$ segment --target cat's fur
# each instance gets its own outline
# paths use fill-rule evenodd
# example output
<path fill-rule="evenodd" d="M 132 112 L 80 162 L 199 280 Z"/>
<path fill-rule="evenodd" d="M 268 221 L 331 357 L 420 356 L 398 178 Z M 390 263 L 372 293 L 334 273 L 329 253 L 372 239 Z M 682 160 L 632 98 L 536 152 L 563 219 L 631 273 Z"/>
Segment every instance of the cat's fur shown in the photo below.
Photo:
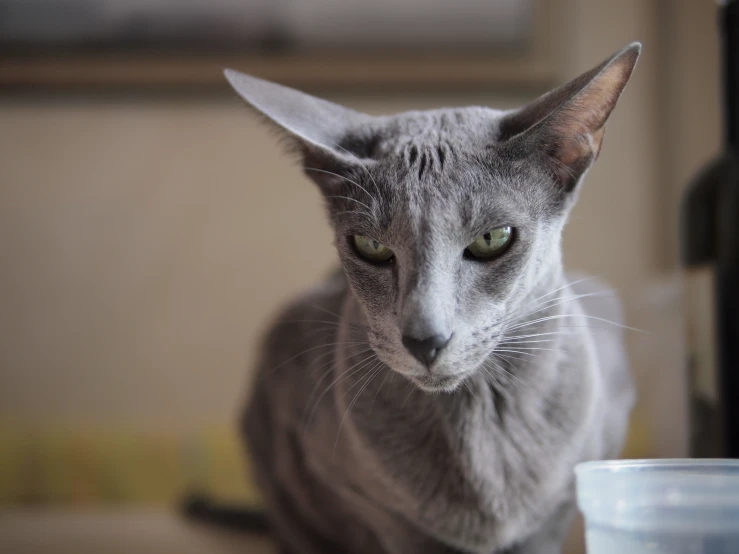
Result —
<path fill-rule="evenodd" d="M 579 78 L 519 110 L 503 112 L 480 107 L 413 112 L 384 117 L 370 117 L 290 89 L 227 70 L 228 81 L 255 108 L 282 129 L 300 153 L 307 172 L 325 196 L 343 270 L 293 303 L 268 333 L 242 428 L 271 526 L 283 551 L 295 554 L 358 553 L 425 554 L 461 552 L 558 553 L 574 511 L 573 466 L 580 461 L 616 457 L 621 449 L 634 396 L 620 331 L 604 322 L 621 320 L 618 304 L 602 284 L 565 277 L 561 263 L 560 236 L 584 173 L 597 156 L 606 121 L 633 69 L 641 47 L 635 43 Z M 476 237 L 502 224 L 516 228 L 511 250 L 497 260 L 482 262 L 463 258 L 463 251 Z M 401 341 L 404 334 L 420 339 L 437 334 L 452 338 L 428 369 L 409 353 Z M 392 248 L 396 256 L 392 264 L 372 265 L 356 255 L 348 236 L 367 235 Z"/>

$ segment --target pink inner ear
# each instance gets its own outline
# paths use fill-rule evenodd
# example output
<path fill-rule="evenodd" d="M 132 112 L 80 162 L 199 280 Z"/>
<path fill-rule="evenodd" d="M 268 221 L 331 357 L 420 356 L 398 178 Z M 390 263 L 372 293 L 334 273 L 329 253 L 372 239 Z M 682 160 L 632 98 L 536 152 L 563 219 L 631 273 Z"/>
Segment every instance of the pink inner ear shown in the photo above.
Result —
<path fill-rule="evenodd" d="M 593 146 L 594 159 L 597 159 L 602 145 L 603 139 L 605 132 L 605 124 L 602 127 L 591 134 Z"/>
<path fill-rule="evenodd" d="M 581 127 L 581 132 L 573 135 L 567 134 L 563 134 L 560 144 L 556 151 L 557 160 L 561 163 L 571 167 L 579 165 L 585 161 L 592 162 L 598 157 L 605 132 L 605 124 L 593 132 Z"/>
<path fill-rule="evenodd" d="M 574 174 L 585 169 L 598 157 L 605 132 L 605 124 L 630 76 L 634 64 L 616 60 L 597 75 L 559 110 L 552 115 L 549 127 L 556 143 L 553 154 L 561 182 L 569 182 Z"/>
<path fill-rule="evenodd" d="M 567 126 L 552 126 L 553 134 L 549 140 L 553 140 L 553 147 L 550 151 L 549 156 L 552 163 L 552 169 L 559 183 L 568 191 L 573 189 L 579 177 L 595 160 L 598 156 L 605 131 L 605 124 L 594 130 L 578 119 L 570 119 Z"/>

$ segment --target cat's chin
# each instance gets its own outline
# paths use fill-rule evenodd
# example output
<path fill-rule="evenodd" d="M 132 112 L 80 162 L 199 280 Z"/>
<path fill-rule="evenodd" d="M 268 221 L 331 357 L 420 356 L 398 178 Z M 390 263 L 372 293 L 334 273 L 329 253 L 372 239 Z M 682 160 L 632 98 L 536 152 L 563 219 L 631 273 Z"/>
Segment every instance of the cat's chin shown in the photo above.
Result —
<path fill-rule="evenodd" d="M 408 377 L 417 387 L 426 392 L 431 393 L 450 393 L 455 391 L 460 386 L 466 375 L 445 376 L 423 375 L 411 376 Z"/>

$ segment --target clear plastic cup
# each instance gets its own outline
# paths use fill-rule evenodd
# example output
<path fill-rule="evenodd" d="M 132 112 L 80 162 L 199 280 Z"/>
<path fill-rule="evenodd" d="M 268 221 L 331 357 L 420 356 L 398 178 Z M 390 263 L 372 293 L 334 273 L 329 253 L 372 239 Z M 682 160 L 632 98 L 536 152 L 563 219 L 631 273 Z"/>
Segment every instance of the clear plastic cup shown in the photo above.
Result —
<path fill-rule="evenodd" d="M 578 505 L 585 518 L 587 550 L 588 554 L 739 554 L 739 460 L 676 459 L 672 460 L 629 460 L 582 463 L 576 467 Z"/>

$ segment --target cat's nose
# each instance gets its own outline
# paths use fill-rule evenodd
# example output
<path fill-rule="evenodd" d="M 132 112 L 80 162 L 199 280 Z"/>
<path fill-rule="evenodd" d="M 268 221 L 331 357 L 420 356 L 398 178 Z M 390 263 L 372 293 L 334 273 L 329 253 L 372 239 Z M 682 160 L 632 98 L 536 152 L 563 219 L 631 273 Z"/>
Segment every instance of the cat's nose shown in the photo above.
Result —
<path fill-rule="evenodd" d="M 451 336 L 436 335 L 420 340 L 408 335 L 404 335 L 402 339 L 402 343 L 411 354 L 422 363 L 428 367 L 432 364 L 442 349 L 449 343 Z"/>

